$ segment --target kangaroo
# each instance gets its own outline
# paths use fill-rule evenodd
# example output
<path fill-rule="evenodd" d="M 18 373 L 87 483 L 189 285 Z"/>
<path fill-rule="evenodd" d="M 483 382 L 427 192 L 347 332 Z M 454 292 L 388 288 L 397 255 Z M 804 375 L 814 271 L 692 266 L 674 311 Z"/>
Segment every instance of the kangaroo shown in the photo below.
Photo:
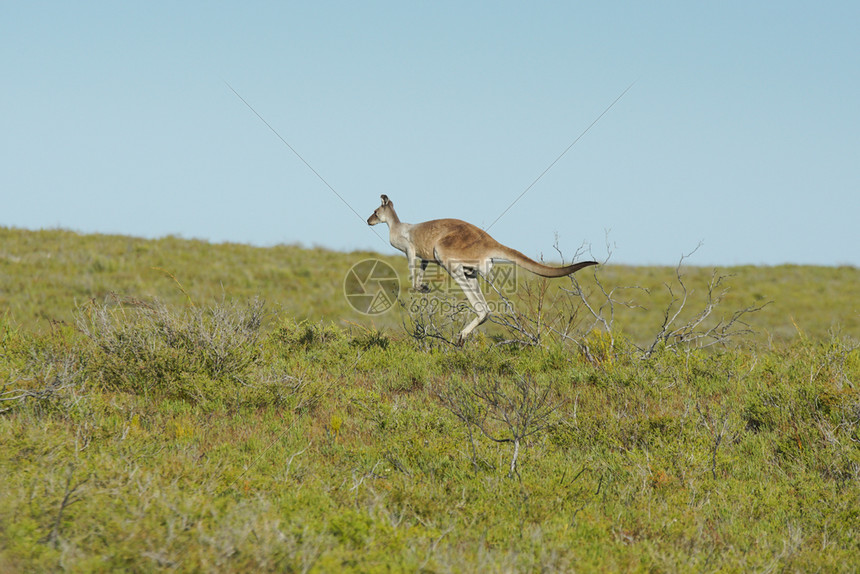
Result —
<path fill-rule="evenodd" d="M 429 262 L 435 262 L 447 271 L 463 291 L 477 316 L 460 332 L 457 343 L 460 347 L 472 331 L 487 320 L 490 314 L 488 305 L 478 285 L 478 273 L 487 279 L 495 260 L 505 260 L 513 262 L 531 272 L 544 277 L 553 278 L 567 276 L 585 267 L 598 264 L 594 261 L 586 261 L 562 267 L 552 267 L 536 262 L 520 252 L 499 243 L 483 230 L 469 223 L 455 219 L 438 219 L 415 224 L 402 223 L 395 212 L 393 202 L 385 195 L 381 195 L 382 203 L 367 220 L 368 226 L 384 223 L 389 226 L 389 237 L 391 245 L 406 254 L 409 264 L 412 286 L 415 291 L 426 292 L 430 289 L 423 282 L 423 275 Z"/>

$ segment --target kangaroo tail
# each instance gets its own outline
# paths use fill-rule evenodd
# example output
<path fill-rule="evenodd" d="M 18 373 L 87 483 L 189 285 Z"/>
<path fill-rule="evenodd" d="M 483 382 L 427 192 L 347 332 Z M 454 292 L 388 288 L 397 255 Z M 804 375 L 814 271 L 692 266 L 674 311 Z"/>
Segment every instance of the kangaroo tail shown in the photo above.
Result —
<path fill-rule="evenodd" d="M 554 267 L 545 265 L 531 259 L 518 251 L 503 245 L 499 245 L 498 253 L 494 256 L 502 259 L 506 259 L 512 261 L 527 270 L 540 276 L 551 278 L 563 277 L 571 274 L 583 268 L 594 265 L 598 265 L 597 261 L 585 261 L 562 267 Z"/>

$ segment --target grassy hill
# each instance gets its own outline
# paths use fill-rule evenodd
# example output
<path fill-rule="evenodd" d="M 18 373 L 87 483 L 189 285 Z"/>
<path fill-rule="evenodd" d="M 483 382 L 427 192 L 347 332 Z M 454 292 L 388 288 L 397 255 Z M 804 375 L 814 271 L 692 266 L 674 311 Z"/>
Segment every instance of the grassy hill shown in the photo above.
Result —
<path fill-rule="evenodd" d="M 342 290 L 350 266 L 374 253 L 347 254 L 289 246 L 262 248 L 170 238 L 151 241 L 125 237 L 0 229 L 0 571 L 405 571 L 853 571 L 860 562 L 860 323 L 857 268 L 745 267 L 718 271 L 730 288 L 699 325 L 713 269 L 645 268 L 606 265 L 579 278 L 584 302 L 570 282 L 520 278 L 510 297 L 520 329 L 488 324 L 461 349 L 415 331 L 415 326 L 440 326 L 445 337 L 463 317 L 408 311 L 415 299 L 402 291 L 404 306 L 371 318 L 353 311 Z M 661 329 L 672 290 L 679 316 L 668 330 Z M 405 257 L 380 257 L 395 267 L 405 285 Z M 735 330 L 721 331 L 738 310 L 762 307 L 741 316 Z M 586 302 L 607 322 L 613 309 L 611 332 L 596 324 Z M 694 335 L 725 333 L 722 343 L 702 349 L 715 338 Z"/>
<path fill-rule="evenodd" d="M 109 294 L 161 300 L 167 304 L 208 303 L 229 299 L 260 297 L 292 318 L 331 322 L 342 326 L 358 323 L 400 331 L 405 317 L 400 308 L 370 319 L 352 310 L 343 293 L 344 279 L 351 266 L 367 258 L 380 258 L 400 272 L 402 295 L 407 298 L 408 275 L 405 257 L 364 252 L 342 253 L 284 245 L 266 248 L 237 244 L 217 244 L 171 237 L 155 240 L 105 235 L 83 235 L 64 230 L 27 231 L 0 227 L 0 307 L 12 322 L 30 330 L 47 329 L 51 321 L 70 321 L 76 307 L 90 300 L 102 300 Z M 719 310 L 725 315 L 748 306 L 771 302 L 763 311 L 747 318 L 760 339 L 790 340 L 803 335 L 821 339 L 833 330 L 860 338 L 860 268 L 788 266 L 770 267 L 743 266 L 718 270 L 729 290 Z M 616 305 L 616 327 L 635 341 L 647 341 L 657 331 L 670 298 L 666 283 L 679 292 L 675 268 L 615 266 L 610 262 L 596 270 L 607 289 L 639 286 L 643 289 L 618 291 L 618 298 L 640 306 L 630 309 Z M 713 269 L 686 265 L 682 270 L 691 294 L 686 317 L 701 309 Z M 571 287 L 566 279 L 549 281 L 550 297 L 559 294 L 562 287 Z M 586 290 L 596 290 L 590 270 L 577 275 Z M 522 288 L 540 281 L 523 270 L 516 275 Z"/>

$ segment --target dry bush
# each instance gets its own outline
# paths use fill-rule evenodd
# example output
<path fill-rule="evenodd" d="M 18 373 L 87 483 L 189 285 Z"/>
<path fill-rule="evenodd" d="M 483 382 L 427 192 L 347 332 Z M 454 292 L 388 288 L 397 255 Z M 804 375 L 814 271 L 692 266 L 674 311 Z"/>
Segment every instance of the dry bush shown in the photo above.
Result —
<path fill-rule="evenodd" d="M 157 301 L 148 302 L 111 295 L 102 303 L 91 302 L 79 309 L 77 320 L 78 329 L 97 347 L 89 365 L 90 370 L 100 383 L 109 388 L 132 390 L 170 387 L 199 375 L 214 380 L 230 379 L 242 380 L 259 356 L 262 321 L 265 315 L 263 302 L 257 298 L 243 304 L 223 302 L 202 308 L 194 306 L 175 310 Z"/>
<path fill-rule="evenodd" d="M 590 362 L 599 363 L 609 359 L 616 353 L 629 349 L 641 358 L 648 358 L 660 349 L 705 348 L 728 343 L 753 332 L 746 320 L 749 315 L 763 309 L 768 303 L 748 306 L 719 317 L 717 311 L 729 290 L 727 286 L 728 275 L 720 275 L 715 269 L 706 287 L 705 300 L 698 309 L 692 310 L 689 298 L 693 291 L 688 287 L 684 272 L 684 263 L 696 250 L 679 258 L 672 281 L 663 284 L 670 298 L 662 313 L 662 321 L 646 344 L 637 345 L 625 340 L 619 340 L 620 334 L 615 322 L 617 313 L 623 311 L 634 312 L 647 309 L 635 296 L 652 298 L 651 289 L 637 285 L 608 286 L 601 278 L 599 265 L 591 268 L 591 286 L 587 287 L 576 274 L 568 276 L 569 286 L 552 289 L 552 281 L 543 278 L 521 283 L 512 299 L 489 282 L 490 286 L 504 304 L 498 307 L 504 311 L 491 315 L 490 321 L 502 327 L 505 333 L 498 344 L 540 345 L 550 341 L 575 348 Z M 607 255 L 602 264 L 608 264 L 612 250 L 607 246 Z M 581 249 L 575 254 L 574 261 L 585 251 Z M 566 259 L 556 247 L 564 265 Z"/>
<path fill-rule="evenodd" d="M 34 349 L 23 373 L 11 373 L 8 381 L 0 389 L 0 414 L 29 402 L 41 407 L 58 404 L 65 409 L 78 401 L 84 390 L 85 378 L 78 358 L 73 352 L 48 348 L 46 349 Z"/>
<path fill-rule="evenodd" d="M 465 425 L 471 445 L 473 467 L 478 468 L 474 429 L 495 443 L 511 443 L 513 447 L 508 476 L 519 476 L 518 461 L 521 446 L 524 440 L 557 424 L 553 416 L 560 406 L 550 385 L 542 385 L 527 377 L 516 377 L 507 383 L 499 378 L 487 380 L 477 379 L 467 388 L 452 381 L 435 393 L 443 406 Z"/>

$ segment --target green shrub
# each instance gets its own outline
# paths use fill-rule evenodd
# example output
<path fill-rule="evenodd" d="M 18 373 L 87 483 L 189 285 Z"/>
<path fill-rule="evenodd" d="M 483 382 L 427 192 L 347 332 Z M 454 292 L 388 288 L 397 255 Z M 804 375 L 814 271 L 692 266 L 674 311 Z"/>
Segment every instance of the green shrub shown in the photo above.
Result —
<path fill-rule="evenodd" d="M 644 361 L 631 343 L 660 324 L 661 301 L 650 310 L 616 308 L 618 324 L 632 339 L 591 337 L 591 360 L 571 345 L 499 345 L 488 322 L 463 348 L 417 341 L 402 332 L 396 310 L 365 328 L 366 319 L 350 315 L 340 291 L 349 260 L 359 256 L 285 246 L 264 249 L 171 239 L 152 241 L 51 231 L 29 234 L 0 228 L 4 257 L 0 257 L 0 386 L 3 390 L 0 419 L 0 571 L 435 571 L 852 571 L 860 556 L 860 399 L 860 351 L 857 346 L 856 268 L 741 268 L 735 280 L 742 302 L 754 291 L 777 302 L 752 319 L 769 334 L 710 350 L 664 345 Z M 668 270 L 600 267 L 603 283 L 661 285 Z M 240 302 L 257 293 L 291 311 L 266 322 L 260 301 Z M 107 297 L 110 290 L 158 294 L 156 303 Z M 227 291 L 238 302 L 196 307 L 188 303 L 215 299 Z M 184 270 L 187 290 L 155 266 Z M 100 300 L 77 308 L 75 325 L 48 319 L 70 319 L 74 300 Z M 845 321 L 846 336 L 826 332 L 836 319 Z M 692 269 L 690 286 L 708 278 L 709 271 Z"/>
<path fill-rule="evenodd" d="M 171 395 L 191 398 L 209 394 L 218 383 L 243 381 L 260 356 L 261 325 L 264 315 L 262 302 L 256 299 L 242 305 L 224 302 L 204 308 L 193 307 L 174 310 L 157 301 L 150 303 L 112 298 L 102 305 L 90 304 L 80 310 L 77 322 L 79 329 L 90 341 L 87 369 L 90 376 L 104 388 L 136 392 L 159 391 Z"/>

